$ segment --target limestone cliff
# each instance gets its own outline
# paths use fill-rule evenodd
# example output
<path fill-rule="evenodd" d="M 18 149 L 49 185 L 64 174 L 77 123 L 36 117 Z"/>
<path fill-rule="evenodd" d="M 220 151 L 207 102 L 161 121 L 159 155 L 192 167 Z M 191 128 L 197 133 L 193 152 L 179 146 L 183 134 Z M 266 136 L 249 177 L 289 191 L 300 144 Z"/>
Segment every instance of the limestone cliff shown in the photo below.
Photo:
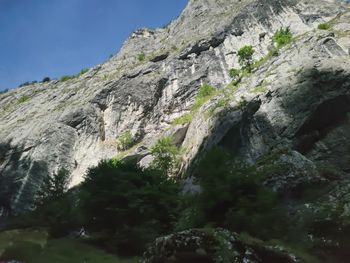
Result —
<path fill-rule="evenodd" d="M 147 165 L 151 157 L 148 149 L 160 138 L 166 134 L 174 135 L 178 145 L 184 149 L 183 162 L 179 173 L 183 174 L 196 160 L 201 152 L 216 144 L 222 144 L 251 163 L 272 152 L 287 149 L 277 160 L 291 166 L 289 173 L 272 177 L 267 183 L 276 190 L 287 191 L 306 181 L 325 180 L 315 173 L 317 163 L 335 166 L 343 176 L 349 174 L 350 124 L 349 118 L 350 106 L 350 12 L 346 4 L 332 0 L 190 0 L 182 14 L 165 28 L 157 29 L 140 29 L 132 34 L 118 53 L 102 64 L 92 68 L 86 74 L 64 81 L 53 81 L 35 84 L 15 89 L 0 95 L 0 197 L 1 215 L 11 211 L 22 211 L 30 206 L 33 195 L 43 178 L 64 167 L 72 172 L 72 186 L 80 183 L 87 168 L 96 164 L 102 159 L 120 156 L 138 159 L 142 165 Z M 230 68 L 239 68 L 237 52 L 242 46 L 250 44 L 255 50 L 254 59 L 263 61 L 249 76 L 244 77 L 235 90 L 227 88 L 231 80 L 228 73 Z M 219 89 L 217 95 L 202 107 L 188 124 L 173 125 L 175 119 L 190 112 L 197 92 L 205 82 Z M 277 29 L 290 27 L 294 37 L 292 42 L 280 50 L 276 56 L 267 57 L 272 44 L 271 37 Z M 126 131 L 130 131 L 136 146 L 126 152 L 119 151 L 116 142 L 117 138 Z M 318 24 L 330 21 L 330 30 L 317 30 Z"/>

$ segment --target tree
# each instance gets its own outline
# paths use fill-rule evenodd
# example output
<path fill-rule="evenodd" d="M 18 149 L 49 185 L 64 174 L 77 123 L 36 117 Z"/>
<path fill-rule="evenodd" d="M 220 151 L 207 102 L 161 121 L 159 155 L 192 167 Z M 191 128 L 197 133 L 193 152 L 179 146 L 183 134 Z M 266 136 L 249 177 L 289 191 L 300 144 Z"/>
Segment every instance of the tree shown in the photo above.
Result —
<path fill-rule="evenodd" d="M 171 229 L 177 216 L 179 186 L 174 180 L 163 175 L 157 171 L 149 169 L 142 169 L 133 162 L 124 162 L 112 160 L 100 162 L 97 167 L 89 169 L 81 186 L 82 196 L 81 195 L 82 206 L 86 214 L 88 228 L 96 231 L 103 230 L 109 233 L 110 238 L 106 243 L 111 244 L 120 251 L 127 251 L 137 253 L 141 253 L 147 243 L 151 241 L 160 234 L 168 233 Z"/>
<path fill-rule="evenodd" d="M 176 167 L 178 159 L 179 151 L 173 141 L 173 138 L 169 136 L 162 138 L 151 148 L 151 153 L 154 157 L 152 164 L 153 167 L 161 172 L 166 175 L 170 175 L 174 170 Z"/>
<path fill-rule="evenodd" d="M 35 202 L 37 206 L 42 206 L 48 203 L 49 202 L 54 201 L 60 198 L 67 192 L 70 179 L 70 175 L 67 170 L 63 169 L 60 169 L 57 174 L 55 174 L 52 176 L 48 176 L 44 178 L 40 187 L 37 193 L 36 194 Z"/>
<path fill-rule="evenodd" d="M 35 202 L 36 208 L 32 215 L 35 219 L 37 225 L 41 227 L 47 227 L 51 236 L 56 237 L 61 237 L 80 227 L 83 221 L 81 211 L 78 203 L 79 197 L 78 199 L 77 189 L 68 191 L 68 187 L 70 180 L 70 175 L 66 169 L 60 169 L 57 173 L 52 176 L 45 177 L 42 182 L 41 186 L 36 195 Z"/>
<path fill-rule="evenodd" d="M 253 63 L 253 58 L 252 58 L 255 51 L 251 45 L 247 45 L 243 47 L 238 51 L 239 62 L 242 68 L 247 70 L 249 71 L 251 70 L 251 66 Z"/>
<path fill-rule="evenodd" d="M 189 196 L 189 202 L 185 202 L 179 222 L 183 228 L 201 227 L 208 225 L 224 227 L 237 232 L 245 231 L 249 233 L 263 238 L 279 234 L 279 229 L 275 229 L 278 225 L 282 227 L 278 221 L 283 217 L 277 208 L 277 195 L 268 189 L 264 187 L 263 182 L 265 171 L 261 171 L 256 168 L 238 160 L 229 153 L 222 149 L 218 148 L 214 148 L 200 161 L 193 174 L 201 188 L 201 190 L 198 194 Z"/>
<path fill-rule="evenodd" d="M 51 81 L 50 80 L 50 78 L 48 77 L 44 77 L 42 81 L 43 83 Z"/>

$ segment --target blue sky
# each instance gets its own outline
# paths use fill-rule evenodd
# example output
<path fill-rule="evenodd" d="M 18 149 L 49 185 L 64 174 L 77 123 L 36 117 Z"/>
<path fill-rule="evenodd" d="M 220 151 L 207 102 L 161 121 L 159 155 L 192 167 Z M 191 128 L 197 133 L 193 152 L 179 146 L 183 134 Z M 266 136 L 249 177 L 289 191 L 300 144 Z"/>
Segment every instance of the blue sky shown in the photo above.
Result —
<path fill-rule="evenodd" d="M 47 76 L 53 78 L 78 73 L 81 69 L 93 66 L 106 60 L 110 54 L 115 54 L 132 31 L 141 27 L 160 27 L 178 16 L 186 5 L 189 0 L 0 0 L 0 90 L 7 88 L 13 88 L 26 81 L 41 80 Z"/>

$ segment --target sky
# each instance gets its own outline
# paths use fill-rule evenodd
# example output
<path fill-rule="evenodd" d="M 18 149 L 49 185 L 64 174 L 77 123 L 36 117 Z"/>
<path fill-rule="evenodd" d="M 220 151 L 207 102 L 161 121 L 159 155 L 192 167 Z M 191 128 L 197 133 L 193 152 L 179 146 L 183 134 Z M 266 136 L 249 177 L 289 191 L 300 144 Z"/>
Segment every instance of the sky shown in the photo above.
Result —
<path fill-rule="evenodd" d="M 44 77 L 57 78 L 63 75 L 74 75 L 84 68 L 88 68 L 105 61 L 112 54 L 117 53 L 123 43 L 134 30 L 141 27 L 157 28 L 163 26 L 179 15 L 189 0 L 0 0 L 0 90 L 17 87 L 21 83 L 34 80 L 41 81 Z"/>

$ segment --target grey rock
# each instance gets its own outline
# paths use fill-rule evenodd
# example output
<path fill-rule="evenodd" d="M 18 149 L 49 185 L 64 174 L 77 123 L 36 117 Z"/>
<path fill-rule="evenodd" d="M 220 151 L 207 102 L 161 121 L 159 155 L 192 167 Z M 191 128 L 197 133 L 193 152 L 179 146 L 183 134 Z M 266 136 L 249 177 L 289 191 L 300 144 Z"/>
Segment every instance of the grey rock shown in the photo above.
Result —
<path fill-rule="evenodd" d="M 145 253 L 143 258 L 142 263 L 175 262 L 206 262 L 210 263 L 219 262 L 255 263 L 266 262 L 278 262 L 282 263 L 303 262 L 298 257 L 281 247 L 266 246 L 253 242 L 249 243 L 244 241 L 236 234 L 223 229 L 190 229 L 185 231 L 158 238 L 150 246 Z M 229 253 L 219 253 L 225 251 Z"/>

